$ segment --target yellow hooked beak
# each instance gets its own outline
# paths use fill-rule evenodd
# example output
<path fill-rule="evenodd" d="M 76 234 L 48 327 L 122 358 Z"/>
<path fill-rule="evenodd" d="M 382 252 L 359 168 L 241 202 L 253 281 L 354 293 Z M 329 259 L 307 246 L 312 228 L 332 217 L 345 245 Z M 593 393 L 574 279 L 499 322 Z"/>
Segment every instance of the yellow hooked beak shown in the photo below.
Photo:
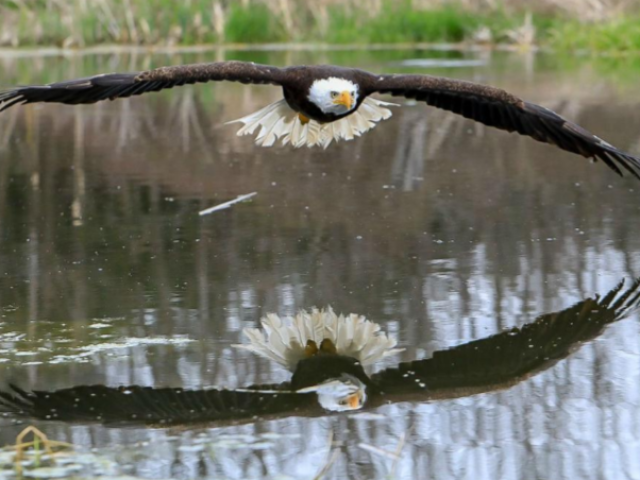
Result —
<path fill-rule="evenodd" d="M 349 111 L 352 107 L 354 102 L 353 98 L 350 92 L 345 90 L 345 91 L 341 92 L 333 101 L 334 104 L 341 105 L 345 106 Z"/>
<path fill-rule="evenodd" d="M 350 408 L 356 410 L 354 409 L 358 409 L 360 406 L 360 397 L 358 393 L 356 393 L 348 397 L 347 402 Z"/>

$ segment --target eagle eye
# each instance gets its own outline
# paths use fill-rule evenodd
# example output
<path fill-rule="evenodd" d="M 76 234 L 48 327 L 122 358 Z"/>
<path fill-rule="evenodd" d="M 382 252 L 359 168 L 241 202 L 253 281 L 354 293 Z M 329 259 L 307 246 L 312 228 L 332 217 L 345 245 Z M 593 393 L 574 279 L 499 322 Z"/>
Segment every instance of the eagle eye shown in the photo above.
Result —
<path fill-rule="evenodd" d="M 339 93 L 336 91 L 331 91 L 330 94 L 332 98 L 334 98 L 338 97 Z"/>

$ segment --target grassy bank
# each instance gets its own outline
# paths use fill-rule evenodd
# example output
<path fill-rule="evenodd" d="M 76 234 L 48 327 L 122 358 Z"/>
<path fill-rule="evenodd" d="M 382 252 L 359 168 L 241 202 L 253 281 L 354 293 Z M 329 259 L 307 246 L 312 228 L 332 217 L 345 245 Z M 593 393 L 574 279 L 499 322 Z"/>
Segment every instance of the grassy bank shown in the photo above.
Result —
<path fill-rule="evenodd" d="M 4 0 L 0 5 L 0 46 L 41 46 L 84 47 L 103 44 L 164 45 L 184 45 L 224 43 L 319 42 L 342 44 L 349 43 L 465 42 L 546 46 L 564 51 L 585 50 L 597 52 L 640 52 L 640 12 L 633 2 L 625 0 L 543 0 L 532 2 L 525 0 L 459 0 L 455 1 L 435 0 L 226 0 L 74 0 Z"/>

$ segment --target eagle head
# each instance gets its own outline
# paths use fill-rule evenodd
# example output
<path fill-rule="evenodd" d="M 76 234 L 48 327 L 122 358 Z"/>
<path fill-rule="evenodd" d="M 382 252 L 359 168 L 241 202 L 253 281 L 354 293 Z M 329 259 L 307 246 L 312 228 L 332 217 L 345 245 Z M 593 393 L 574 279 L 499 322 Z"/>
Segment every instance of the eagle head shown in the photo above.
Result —
<path fill-rule="evenodd" d="M 367 387 L 372 385 L 361 364 L 356 358 L 341 355 L 337 353 L 321 352 L 317 354 L 299 361 L 291 380 L 291 388 L 298 393 L 316 393 L 320 405 L 327 410 L 337 412 L 357 410 L 363 407 L 367 399 Z"/>
<path fill-rule="evenodd" d="M 325 114 L 332 114 L 338 116 L 344 115 L 350 112 L 356 107 L 358 98 L 358 85 L 347 79 L 334 77 L 330 77 L 314 81 L 310 88 L 308 98 L 316 106 Z"/>
<path fill-rule="evenodd" d="M 359 379 L 352 375 L 347 374 L 343 374 L 336 378 L 330 379 L 316 385 L 297 390 L 298 393 L 308 393 L 315 392 L 322 407 L 329 411 L 340 412 L 357 410 L 363 407 L 367 399 L 366 390 L 366 385 Z"/>

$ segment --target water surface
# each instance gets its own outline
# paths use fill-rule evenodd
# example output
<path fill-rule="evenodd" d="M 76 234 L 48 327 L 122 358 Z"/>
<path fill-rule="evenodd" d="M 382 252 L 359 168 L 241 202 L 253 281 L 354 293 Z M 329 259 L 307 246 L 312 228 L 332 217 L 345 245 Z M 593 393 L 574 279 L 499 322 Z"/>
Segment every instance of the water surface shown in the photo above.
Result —
<path fill-rule="evenodd" d="M 596 293 L 605 293 L 621 279 L 640 275 L 640 182 L 620 178 L 604 166 L 518 136 L 496 131 L 441 111 L 407 102 L 393 117 L 359 140 L 331 145 L 329 149 L 260 148 L 225 124 L 281 98 L 278 88 L 221 84 L 182 88 L 132 99 L 80 107 L 49 105 L 12 109 L 0 115 L 0 377 L 27 388 L 48 389 L 95 383 L 201 388 L 286 380 L 286 371 L 230 346 L 242 340 L 241 328 L 256 326 L 263 313 L 292 314 L 305 307 L 332 305 L 336 311 L 361 313 L 383 325 L 406 349 L 397 360 L 409 360 L 525 323 Z M 455 400 L 386 406 L 367 416 L 338 415 L 311 419 L 294 417 L 225 428 L 202 426 L 168 429 L 118 428 L 36 422 L 50 437 L 111 452 L 125 472 L 147 478 L 276 478 L 313 478 L 326 460 L 331 432 L 339 455 L 325 478 L 383 478 L 393 468 L 398 478 L 476 479 L 555 478 L 637 478 L 640 470 L 640 349 L 636 316 L 614 325 L 567 360 L 512 389 Z M 128 71 L 188 62 L 240 59 L 280 65 L 328 62 L 382 71 L 431 73 L 490 83 L 558 111 L 623 149 L 640 154 L 640 89 L 627 72 L 607 64 L 534 55 L 375 50 L 366 52 L 215 52 L 179 55 L 102 55 L 59 57 L 0 58 L 3 85 L 41 83 L 111 71 Z M 197 211 L 251 192 L 258 194 L 250 201 L 201 218 Z M 0 419 L 0 444 L 12 443 L 23 426 Z M 404 447 L 397 463 L 361 447 L 366 444 L 393 451 L 403 437 Z M 415 60 L 445 59 L 447 67 Z"/>

